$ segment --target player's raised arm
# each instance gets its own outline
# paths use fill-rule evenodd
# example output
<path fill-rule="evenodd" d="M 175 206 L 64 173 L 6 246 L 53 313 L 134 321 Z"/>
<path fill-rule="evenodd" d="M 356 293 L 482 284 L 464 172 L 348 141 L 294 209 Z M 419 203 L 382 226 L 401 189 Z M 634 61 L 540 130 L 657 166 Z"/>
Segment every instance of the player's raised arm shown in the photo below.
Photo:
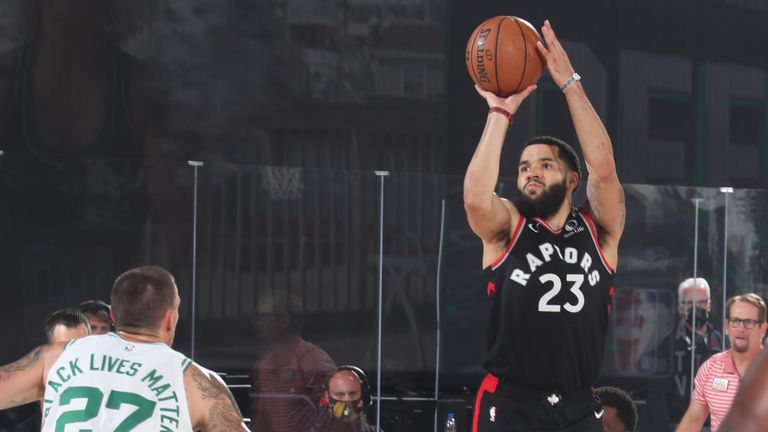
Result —
<path fill-rule="evenodd" d="M 546 49 L 540 42 L 537 47 L 546 60 L 547 67 L 553 80 L 564 92 L 578 139 L 582 150 L 589 175 L 587 182 L 588 211 L 603 230 L 607 249 L 615 249 L 624 227 L 625 217 L 625 209 L 624 192 L 618 179 L 611 140 L 601 120 L 593 108 L 580 82 L 580 78 L 575 72 L 564 49 L 559 42 L 549 21 L 545 21 L 542 31 L 543 37 L 547 44 Z M 616 256 L 607 259 L 615 264 Z"/>
<path fill-rule="evenodd" d="M 238 431 L 249 431 L 243 422 L 241 413 L 231 393 L 223 381 L 218 375 L 193 363 L 184 374 L 184 381 L 189 405 L 190 417 L 195 431 L 225 432 Z"/>
<path fill-rule="evenodd" d="M 58 346 L 44 345 L 36 348 L 20 359 L 12 363 L 0 367 L 0 410 L 14 407 L 41 399 L 43 397 L 46 359 L 60 351 L 62 343 Z"/>
<path fill-rule="evenodd" d="M 466 172 L 463 192 L 464 204 L 470 226 L 475 234 L 481 238 L 484 246 L 483 267 L 489 265 L 504 249 L 509 238 L 511 226 L 517 222 L 519 215 L 512 204 L 496 195 L 495 190 L 499 175 L 499 168 L 504 140 L 510 121 L 505 114 L 514 115 L 521 103 L 537 86 L 532 85 L 521 92 L 506 98 L 499 97 L 476 86 L 476 90 L 486 101 L 490 109 L 485 128 Z"/>

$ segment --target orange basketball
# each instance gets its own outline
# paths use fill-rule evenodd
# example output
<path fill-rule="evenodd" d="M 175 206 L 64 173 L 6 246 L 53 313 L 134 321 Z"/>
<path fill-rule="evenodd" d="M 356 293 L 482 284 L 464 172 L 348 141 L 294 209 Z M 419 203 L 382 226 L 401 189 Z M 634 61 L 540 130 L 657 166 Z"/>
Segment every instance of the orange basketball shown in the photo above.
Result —
<path fill-rule="evenodd" d="M 539 80 L 544 64 L 544 60 L 536 48 L 536 42 L 542 40 L 535 28 L 525 20 L 512 16 L 497 16 L 487 20 L 475 29 L 469 39 L 466 50 L 466 64 L 470 75 L 475 83 L 484 89 L 502 97 L 507 97 L 524 89 Z"/>

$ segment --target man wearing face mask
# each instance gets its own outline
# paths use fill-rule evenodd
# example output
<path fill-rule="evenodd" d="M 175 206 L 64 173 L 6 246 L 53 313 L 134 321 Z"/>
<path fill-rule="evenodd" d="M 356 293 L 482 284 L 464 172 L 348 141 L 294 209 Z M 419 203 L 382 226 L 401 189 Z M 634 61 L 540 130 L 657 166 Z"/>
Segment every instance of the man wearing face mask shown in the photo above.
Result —
<path fill-rule="evenodd" d="M 688 278 L 679 284 L 678 293 L 678 311 L 680 319 L 675 332 L 675 337 L 673 359 L 673 375 L 675 387 L 675 396 L 670 407 L 670 412 L 672 419 L 679 419 L 685 411 L 690 400 L 691 378 L 699 368 L 699 366 L 711 356 L 721 351 L 722 345 L 722 335 L 710 322 L 712 306 L 709 283 L 703 278 Z"/>
<path fill-rule="evenodd" d="M 369 424 L 365 410 L 372 402 L 370 388 L 365 374 L 360 368 L 350 365 L 339 366 L 329 380 L 327 389 L 320 403 L 325 412 L 321 415 L 311 432 L 377 432 L 376 427 Z"/>

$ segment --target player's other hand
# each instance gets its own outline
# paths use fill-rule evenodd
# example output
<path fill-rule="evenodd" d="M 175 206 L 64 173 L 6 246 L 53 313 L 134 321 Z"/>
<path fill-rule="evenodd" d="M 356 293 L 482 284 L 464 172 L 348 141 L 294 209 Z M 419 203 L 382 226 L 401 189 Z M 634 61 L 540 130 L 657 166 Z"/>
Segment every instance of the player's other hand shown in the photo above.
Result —
<path fill-rule="evenodd" d="M 553 29 L 549 20 L 545 20 L 544 26 L 541 28 L 544 41 L 546 42 L 546 48 L 541 42 L 537 42 L 537 47 L 540 53 L 544 58 L 546 62 L 546 66 L 555 84 L 559 87 L 574 73 L 574 69 L 571 64 L 566 52 L 560 43 Z"/>
<path fill-rule="evenodd" d="M 512 114 L 515 114 L 517 110 L 522 103 L 537 87 L 534 83 L 523 90 L 506 98 L 502 98 L 491 92 L 484 90 L 477 85 L 475 85 L 476 92 L 485 99 L 488 104 L 489 108 L 500 107 Z"/>

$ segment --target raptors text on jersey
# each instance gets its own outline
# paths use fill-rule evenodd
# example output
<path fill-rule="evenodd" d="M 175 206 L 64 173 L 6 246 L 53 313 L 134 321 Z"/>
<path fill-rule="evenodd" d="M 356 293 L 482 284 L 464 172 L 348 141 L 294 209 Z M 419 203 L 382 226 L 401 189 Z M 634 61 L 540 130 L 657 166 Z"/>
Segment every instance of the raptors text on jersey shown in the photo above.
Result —
<path fill-rule="evenodd" d="M 488 331 L 488 356 L 484 365 L 488 371 L 521 386 L 545 390 L 570 390 L 588 388 L 597 376 L 602 359 L 613 290 L 614 272 L 601 253 L 596 227 L 588 215 L 574 208 L 562 229 L 553 231 L 543 220 L 520 218 L 504 254 L 485 270 L 491 304 L 491 313 Z"/>

